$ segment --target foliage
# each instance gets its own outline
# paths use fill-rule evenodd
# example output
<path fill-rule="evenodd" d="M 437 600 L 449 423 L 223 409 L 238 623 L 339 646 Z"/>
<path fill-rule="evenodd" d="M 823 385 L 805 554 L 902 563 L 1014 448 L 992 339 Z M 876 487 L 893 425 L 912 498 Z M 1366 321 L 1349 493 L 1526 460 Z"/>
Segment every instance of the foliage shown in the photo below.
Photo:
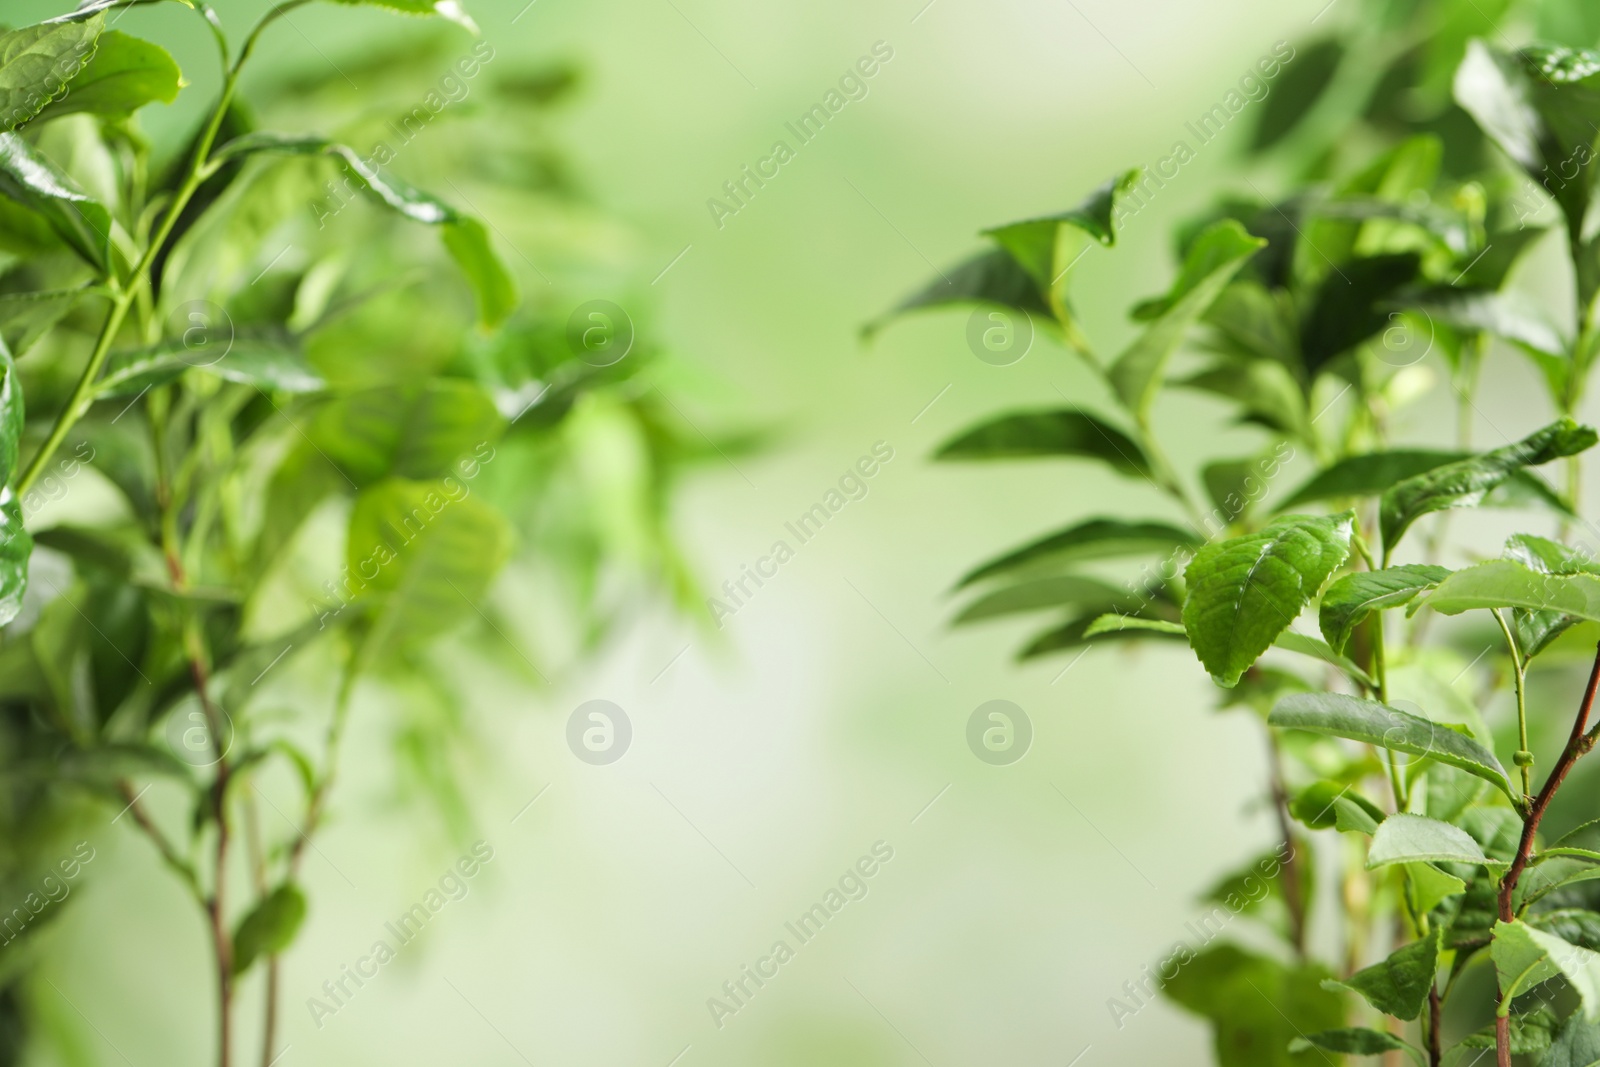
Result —
<path fill-rule="evenodd" d="M 213 30 L 224 74 L 189 142 L 163 151 L 142 134 L 136 113 L 194 89 L 164 49 L 107 23 L 149 0 L 96 0 L 45 24 L 0 33 L 0 624 L 0 833 L 0 891 L 21 900 L 86 819 L 127 815 L 192 898 L 211 938 L 220 1006 L 218 1063 L 233 1062 L 235 982 L 253 967 L 267 971 L 264 1062 L 274 1061 L 278 961 L 313 908 L 298 877 L 305 847 L 328 820 L 341 740 L 358 693 L 382 709 L 404 779 L 431 790 L 449 834 L 469 818 L 456 791 L 455 692 L 462 657 L 536 684 L 596 641 L 626 599 L 660 587 L 686 600 L 690 585 L 664 527 L 664 503 L 677 471 L 698 457 L 651 383 L 652 347 L 641 339 L 625 359 L 590 359 L 565 336 L 572 297 L 559 282 L 617 230 L 582 202 L 543 121 L 575 79 L 569 68 L 510 71 L 454 1 L 358 0 L 369 7 L 443 18 L 362 57 L 363 97 L 347 96 L 343 73 L 269 77 L 244 101 L 240 75 L 281 17 L 311 0 L 289 0 L 233 42 L 211 8 L 179 0 Z M 38 950 L 34 927 L 0 949 L 9 1043 L 27 1032 L 9 1021 Z M 501 590 L 514 559 L 524 600 L 558 617 L 565 644 L 531 645 Z M 559 214 L 569 242 L 511 239 L 491 227 L 479 203 L 531 223 Z M 264 832 L 256 807 L 266 791 L 287 799 L 285 833 Z M 461 95 L 446 101 L 417 72 L 443 69 Z M 486 636 L 468 651 L 457 638 L 476 629 Z"/>
<path fill-rule="evenodd" d="M 1575 420 L 1599 345 L 1600 241 L 1594 234 L 1595 157 L 1600 148 L 1600 51 L 1600 26 L 1576 5 L 1542 4 L 1537 22 L 1560 42 L 1508 49 L 1507 36 L 1532 4 L 1371 2 L 1342 31 L 1306 43 L 1261 110 L 1249 153 L 1274 153 L 1300 176 L 1281 197 L 1229 197 L 1179 232 L 1176 277 L 1161 294 L 1133 305 L 1134 340 L 1109 358 L 1072 307 L 1074 279 L 1114 265 L 1119 226 L 1149 197 L 1151 178 L 1136 171 L 1112 179 L 1068 212 L 983 231 L 995 247 L 902 303 L 894 314 L 958 304 L 1035 322 L 1084 363 L 1096 388 L 1061 408 L 1005 414 L 957 435 L 936 458 L 969 462 L 1043 458 L 1102 465 L 1164 497 L 1162 513 L 1082 518 L 975 567 L 958 584 L 974 596 L 956 622 L 1043 611 L 1055 616 L 1021 651 L 1024 659 L 1098 643 L 1185 639 L 1230 706 L 1253 709 L 1271 738 L 1270 799 L 1278 811 L 1286 873 L 1273 887 L 1288 914 L 1269 953 L 1217 944 L 1163 976 L 1166 996 L 1212 1023 L 1219 1065 L 1338 1062 L 1338 1056 L 1407 1055 L 1423 1065 L 1471 1061 L 1475 1048 L 1546 1065 L 1595 1062 L 1600 1016 L 1600 853 L 1586 826 L 1555 836 L 1545 818 L 1570 771 L 1600 737 L 1591 709 L 1600 675 L 1600 651 L 1583 652 L 1600 621 L 1600 569 L 1580 537 L 1580 461 L 1598 434 Z M 1525 360 L 1551 402 L 1551 422 L 1486 450 L 1471 444 L 1481 365 L 1488 357 Z M 1179 467 L 1159 437 L 1170 387 L 1205 393 L 1260 440 L 1246 456 L 1204 454 Z M 1555 229 L 1574 299 L 1567 329 L 1512 284 L 1517 263 Z M 1457 439 L 1425 448 L 1393 442 L 1396 414 L 1442 376 L 1458 399 Z M 1452 511 L 1514 507 L 1558 536 L 1514 535 L 1491 560 L 1450 538 Z M 1308 938 L 1313 901 L 1343 902 L 1336 943 Z M 1530 673 L 1570 695 L 1577 714 L 1528 705 Z M 1576 692 L 1568 650 L 1593 661 L 1587 687 Z M 1476 695 L 1506 687 L 1490 730 Z M 1293 464 L 1316 467 L 1297 488 L 1275 484 Z M 1469 640 L 1485 633 L 1501 645 L 1493 657 Z M 1320 876 L 1327 892 L 1294 889 Z M 1309 613 L 1321 639 L 1296 622 Z"/>

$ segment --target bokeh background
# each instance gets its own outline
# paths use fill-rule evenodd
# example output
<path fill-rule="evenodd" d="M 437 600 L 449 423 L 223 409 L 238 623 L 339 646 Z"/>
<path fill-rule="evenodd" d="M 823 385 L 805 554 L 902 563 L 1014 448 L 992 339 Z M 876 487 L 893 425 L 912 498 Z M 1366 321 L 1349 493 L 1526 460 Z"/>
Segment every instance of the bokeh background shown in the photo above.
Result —
<path fill-rule="evenodd" d="M 864 346 L 859 326 L 975 243 L 979 227 L 1067 207 L 1112 173 L 1157 159 L 1277 41 L 1303 42 L 1347 12 L 1323 0 L 1207 4 L 950 0 L 757 6 L 719 0 L 471 0 L 499 69 L 568 61 L 582 71 L 581 90 L 550 127 L 587 198 L 613 221 L 588 296 L 617 300 L 670 349 L 667 377 L 685 419 L 707 430 L 760 430 L 764 446 L 707 463 L 675 499 L 673 526 L 708 594 L 752 563 L 879 441 L 894 455 L 839 515 L 720 629 L 653 600 L 636 600 L 598 653 L 540 689 L 508 673 L 475 673 L 458 726 L 476 745 L 458 768 L 473 832 L 465 841 L 400 794 L 386 759 L 395 721 L 381 694 L 359 697 L 333 819 L 305 867 L 314 911 L 286 966 L 285 1066 L 354 1063 L 785 1065 L 1201 1063 L 1210 1055 L 1205 1026 L 1161 1002 L 1116 1025 L 1106 1003 L 1182 937 L 1201 889 L 1275 840 L 1270 813 L 1256 804 L 1265 761 L 1259 729 L 1245 716 L 1215 714 L 1212 686 L 1183 648 L 1093 649 L 1019 667 L 1011 660 L 1026 623 L 951 632 L 949 586 L 976 559 L 1082 516 L 1168 507 L 1151 489 L 1074 463 L 937 467 L 927 457 L 949 433 L 999 409 L 1098 395 L 1085 371 L 1043 337 L 1020 364 L 990 367 L 967 350 L 961 311 L 911 318 Z M 64 1064 L 200 1064 L 212 1046 L 205 933 L 137 834 L 108 824 L 50 954 L 40 999 Z M 1092 333 L 1115 349 L 1130 296 L 1167 288 L 1172 226 L 1242 179 L 1243 122 L 1209 145 L 1124 231 L 1122 245 L 1079 269 L 1076 296 Z M 494 851 L 469 891 L 319 1029 L 304 1004 L 427 891 L 475 838 Z M 880 840 L 894 850 L 869 887 L 719 1029 L 706 1005 L 813 903 Z M 390 37 L 433 31 L 371 12 L 309 7 L 270 36 L 265 66 L 324 74 Z M 853 102 L 736 215 L 717 225 L 705 201 L 760 157 L 878 41 L 894 54 Z M 1028 756 L 1004 768 L 980 763 L 966 745 L 967 717 L 992 698 L 1020 704 L 1036 731 Z M 591 698 L 622 706 L 635 731 L 626 757 L 605 767 L 580 763 L 564 740 L 568 714 Z M 1518 364 L 1488 365 L 1494 442 L 1546 421 L 1536 385 Z M 197 88 L 215 79 L 192 15 L 160 9 L 130 13 L 121 26 L 170 41 Z M 1172 452 L 1231 433 L 1204 399 L 1164 401 L 1158 417 Z M 483 206 L 502 238 L 534 262 L 561 243 L 560 221 Z M 1399 420 L 1397 439 L 1438 440 L 1453 414 L 1441 396 L 1426 398 Z M 205 93 L 145 116 L 153 137 L 176 141 Z M 58 12 L 59 3 L 12 0 L 5 17 L 19 23 Z M 238 29 L 269 5 L 225 0 L 221 16 Z M 1257 168 L 1247 177 L 1270 193 L 1283 177 Z M 419 94 L 441 71 L 416 70 Z"/>

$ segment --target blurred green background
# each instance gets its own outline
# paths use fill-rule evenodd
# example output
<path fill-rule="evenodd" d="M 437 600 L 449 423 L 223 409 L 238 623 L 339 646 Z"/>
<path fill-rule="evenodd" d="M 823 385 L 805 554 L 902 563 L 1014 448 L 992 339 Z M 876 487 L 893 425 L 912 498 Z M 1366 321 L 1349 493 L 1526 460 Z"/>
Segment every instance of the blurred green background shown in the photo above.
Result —
<path fill-rule="evenodd" d="M 1019 668 L 1009 660 L 1026 623 L 949 633 L 947 589 L 973 561 L 1079 516 L 1167 505 L 1153 490 L 1080 466 L 935 468 L 926 457 L 949 433 L 1001 408 L 1097 395 L 1085 371 L 1043 337 L 1020 364 L 989 367 L 966 349 L 960 311 L 910 320 L 863 347 L 857 329 L 914 284 L 972 248 L 977 228 L 1067 206 L 1115 171 L 1157 159 L 1277 41 L 1303 42 L 1341 11 L 1323 0 L 1235 3 L 818 3 L 784 8 L 713 0 L 472 0 L 497 71 L 565 59 L 583 70 L 582 90 L 552 127 L 595 211 L 613 219 L 587 296 L 617 300 L 667 344 L 681 413 L 697 426 L 766 429 L 770 447 L 709 464 L 676 500 L 675 523 L 690 564 L 710 593 L 752 563 L 879 441 L 894 458 L 720 630 L 642 601 L 596 658 L 546 691 L 492 673 L 472 677 L 460 726 L 477 744 L 461 773 L 474 827 L 495 853 L 470 889 L 319 1029 L 305 1005 L 443 875 L 464 848 L 399 795 L 385 759 L 395 722 L 382 699 L 358 699 L 341 793 L 305 870 L 314 912 L 286 965 L 285 1066 L 358 1062 L 709 1065 L 1204 1062 L 1210 1042 L 1203 1023 L 1157 1003 L 1116 1027 L 1106 1002 L 1184 936 L 1196 893 L 1275 838 L 1269 811 L 1253 806 L 1265 765 L 1259 732 L 1248 718 L 1212 714 L 1213 688 L 1183 648 L 1093 649 Z M 79 902 L 57 929 L 37 1007 L 57 1023 L 61 1063 L 204 1063 L 212 1045 L 205 933 L 143 841 L 120 824 L 100 829 Z M 1078 271 L 1077 303 L 1096 337 L 1125 337 L 1127 293 L 1166 289 L 1171 228 L 1236 178 L 1243 123 L 1200 153 L 1125 230 L 1123 247 Z M 706 1006 L 804 912 L 881 839 L 894 854 L 853 902 L 720 1029 Z M 271 34 L 266 64 L 318 74 L 350 65 L 377 39 L 437 31 L 364 12 L 310 7 Z M 894 52 L 855 100 L 720 229 L 705 202 L 740 174 L 881 40 Z M 160 9 L 127 14 L 120 28 L 169 40 L 198 92 L 145 116 L 158 141 L 181 137 L 215 75 L 192 15 Z M 1022 705 L 1036 730 L 1029 755 L 1005 768 L 974 759 L 964 735 L 973 708 L 997 697 Z M 590 698 L 617 702 L 633 721 L 632 749 L 611 766 L 586 766 L 565 745 L 567 715 Z M 1544 421 L 1544 403 L 1521 364 L 1488 364 L 1494 426 L 1513 437 Z M 516 259 L 560 254 L 560 219 L 523 217 L 511 203 L 481 206 Z M 1195 398 L 1159 411 L 1171 452 L 1230 433 L 1208 402 Z M 1448 398 L 1432 396 L 1402 415 L 1395 437 L 1422 439 L 1450 424 Z M 19 22 L 56 14 L 60 4 L 12 0 L 6 18 Z M 269 5 L 227 0 L 220 13 L 237 30 Z M 415 70 L 419 97 L 445 71 Z M 453 29 L 446 57 L 473 43 Z"/>

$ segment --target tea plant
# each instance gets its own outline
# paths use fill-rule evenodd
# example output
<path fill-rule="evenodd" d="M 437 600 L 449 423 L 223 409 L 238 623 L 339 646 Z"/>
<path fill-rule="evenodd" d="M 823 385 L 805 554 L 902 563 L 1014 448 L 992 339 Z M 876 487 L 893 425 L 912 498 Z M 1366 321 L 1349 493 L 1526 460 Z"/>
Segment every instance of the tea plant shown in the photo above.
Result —
<path fill-rule="evenodd" d="M 1277 934 L 1282 951 L 1260 952 L 1225 943 L 1176 953 L 1159 967 L 1164 994 L 1212 1023 L 1220 1065 L 1316 1064 L 1347 1055 L 1407 1055 L 1428 1066 L 1496 1052 L 1498 1063 L 1592 1064 L 1600 1051 L 1600 819 L 1557 828 L 1545 819 L 1574 769 L 1600 738 L 1593 706 L 1600 676 L 1600 563 L 1579 535 L 1592 529 L 1578 512 L 1579 460 L 1598 435 L 1575 420 L 1600 340 L 1595 318 L 1600 262 L 1592 205 L 1600 127 L 1600 53 L 1546 45 L 1510 51 L 1462 36 L 1446 79 L 1456 104 L 1503 155 L 1475 174 L 1449 158 L 1442 134 L 1411 131 L 1386 151 L 1272 202 L 1235 196 L 1179 235 L 1180 268 L 1166 291 L 1133 306 L 1136 336 L 1114 354 L 1093 343 L 1069 296 L 1074 276 L 1102 267 L 1132 197 L 1148 196 L 1150 176 L 1135 169 L 1105 184 L 1072 210 L 985 230 L 992 245 L 897 307 L 896 312 L 970 303 L 1003 322 L 1031 316 L 1091 370 L 1100 400 L 1005 413 L 959 434 L 937 452 L 942 461 L 1068 458 L 1097 462 L 1164 497 L 1166 514 L 1092 517 L 1031 540 L 969 571 L 957 586 L 974 592 L 958 623 L 1047 610 L 1058 617 L 1022 649 L 1022 658 L 1128 640 L 1185 641 L 1231 705 L 1261 717 L 1272 751 L 1267 784 L 1282 841 L 1215 887 L 1206 906 L 1258 917 Z M 1172 386 L 1209 395 L 1261 438 L 1256 452 L 1180 467 L 1163 444 L 1157 405 Z M 1555 422 L 1483 452 L 1469 447 L 1473 417 L 1494 426 L 1505 415 L 1475 392 L 1483 359 L 1510 350 L 1528 356 L 1551 401 Z M 1507 282 L 1517 262 L 1548 231 L 1528 224 L 1527 200 L 1554 204 L 1573 294 L 1570 327 L 1561 329 Z M 1456 442 L 1429 449 L 1391 444 L 1396 414 L 1430 387 L 1435 367 L 1453 384 L 1462 414 Z M 1497 507 L 1529 509 L 1543 532 L 1515 534 L 1489 559 L 1451 538 L 1451 511 Z M 1335 938 L 1313 937 L 1312 902 L 1333 897 L 1343 905 Z M 1574 656 L 1591 663 L 1582 692 L 1550 700 Z M 1150 560 L 1139 574 L 1118 584 L 1100 560 Z M 1316 472 L 1286 493 L 1273 484 L 1297 458 Z M 1263 877 L 1273 886 L 1265 900 L 1246 891 Z M 1559 490 L 1539 469 L 1564 464 Z M 1565 741 L 1536 755 L 1546 732 Z M 1311 611 L 1321 636 L 1296 626 Z M 1485 703 L 1503 678 L 1510 697 Z M 1536 671 L 1559 683 L 1531 690 Z"/>
<path fill-rule="evenodd" d="M 19 905 L 83 829 L 115 818 L 142 831 L 204 919 L 215 959 L 218 1064 L 238 1059 L 237 990 L 252 973 L 261 974 L 261 1063 L 281 1056 L 279 964 L 308 911 L 300 868 L 331 812 L 341 744 L 359 692 L 385 713 L 410 782 L 433 792 L 452 834 L 471 818 L 454 785 L 465 732 L 457 711 L 461 659 L 494 664 L 533 684 L 596 640 L 639 585 L 689 588 L 661 515 L 676 470 L 697 458 L 642 371 L 652 354 L 629 325 L 616 353 L 571 340 L 568 297 L 549 278 L 613 228 L 582 206 L 539 117 L 574 82 L 570 70 L 517 68 L 468 34 L 410 39 L 349 62 L 341 72 L 269 77 L 247 106 L 240 86 L 275 27 L 311 0 L 288 0 L 235 39 L 211 7 L 179 0 L 211 29 L 222 83 L 190 141 L 169 159 L 142 134 L 135 113 L 176 99 L 187 82 L 166 50 L 109 24 L 151 0 L 95 0 L 60 18 L 0 34 L 0 624 L 0 892 Z M 29 1032 L 27 976 L 52 913 L 0 946 L 0 1060 L 12 1062 Z M 467 209 L 482 200 L 530 220 L 560 212 L 572 245 L 548 242 L 535 265 Z M 565 642 L 534 652 L 491 590 L 514 557 L 519 601 L 558 615 Z M 342 3 L 473 24 L 453 0 L 337 0 Z M 453 193 L 439 198 L 395 176 L 426 173 Z M 262 117 L 320 123 L 313 132 L 276 132 Z M 345 94 L 349 71 L 362 77 L 361 94 Z M 407 148 L 426 125 L 427 150 Z"/>

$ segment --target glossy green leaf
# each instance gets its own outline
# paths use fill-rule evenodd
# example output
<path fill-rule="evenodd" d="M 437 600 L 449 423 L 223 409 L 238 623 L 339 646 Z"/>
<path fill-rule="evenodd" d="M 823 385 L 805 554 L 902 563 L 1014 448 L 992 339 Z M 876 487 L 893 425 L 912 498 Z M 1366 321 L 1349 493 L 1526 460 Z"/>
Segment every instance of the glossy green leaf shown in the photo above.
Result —
<path fill-rule="evenodd" d="M 422 482 L 391 478 L 359 493 L 350 520 L 346 557 L 360 601 L 374 607 L 374 644 L 406 643 L 438 635 L 474 614 L 511 549 L 511 530 L 499 512 L 470 495 L 462 483 Z"/>
<path fill-rule="evenodd" d="M 1366 571 L 1346 575 L 1332 584 L 1322 596 L 1319 617 L 1320 627 L 1331 648 L 1343 653 L 1353 631 L 1373 612 L 1406 604 L 1422 592 L 1435 586 L 1451 574 L 1447 568 L 1428 565 L 1401 565 L 1374 572 Z"/>
<path fill-rule="evenodd" d="M 1488 781 L 1514 801 L 1519 799 L 1493 753 L 1462 733 L 1407 712 L 1378 703 L 1333 693 L 1306 693 L 1287 696 L 1278 703 L 1269 716 L 1269 724 L 1286 729 L 1297 729 L 1355 740 L 1451 765 Z"/>
<path fill-rule="evenodd" d="M 1475 506 L 1492 490 L 1521 469 L 1579 453 L 1593 446 L 1598 438 L 1594 429 L 1564 418 L 1511 445 L 1439 467 L 1396 484 L 1383 495 L 1380 511 L 1383 542 L 1386 550 L 1392 550 L 1411 524 L 1425 514 L 1450 508 Z"/>
<path fill-rule="evenodd" d="M 1499 1014 L 1506 1014 L 1512 999 L 1560 973 L 1581 999 L 1583 1015 L 1592 1022 L 1600 1016 L 1600 954 L 1571 944 L 1553 934 L 1537 930 L 1520 920 L 1495 922 L 1491 953 L 1500 985 L 1501 1003 Z"/>
<path fill-rule="evenodd" d="M 49 22 L 0 33 L 0 131 L 13 131 L 35 117 L 54 99 L 59 97 L 93 54 L 104 23 L 103 15 L 94 14 L 83 19 L 67 22 Z"/>
<path fill-rule="evenodd" d="M 17 133 L 0 133 L 0 194 L 35 213 L 45 221 L 56 235 L 102 274 L 109 272 L 112 218 L 106 208 L 81 190 L 71 179 Z"/>
<path fill-rule="evenodd" d="M 219 162 L 260 153 L 332 157 L 338 161 L 351 182 L 369 198 L 418 223 L 441 227 L 445 246 L 474 290 L 482 322 L 486 327 L 498 327 L 517 305 L 517 294 L 513 277 L 493 249 L 482 221 L 459 211 L 443 201 L 369 165 L 350 147 L 318 137 L 295 137 L 259 131 L 235 139 L 218 150 L 215 158 Z"/>
<path fill-rule="evenodd" d="M 1290 1042 L 1303 1035 L 1339 1028 L 1345 1023 L 1343 997 L 1320 986 L 1329 973 L 1316 964 L 1292 967 L 1227 943 L 1205 949 L 1163 981 L 1162 993 L 1185 1009 L 1206 1018 L 1213 1026 L 1215 1061 L 1218 1067 L 1326 1067 L 1325 1055 L 1315 1050 L 1290 1052 Z"/>
<path fill-rule="evenodd" d="M 25 422 L 25 403 L 22 385 L 18 379 L 16 366 L 6 346 L 0 341 L 0 486 L 10 485 L 19 473 L 21 441 Z"/>
<path fill-rule="evenodd" d="M 1166 365 L 1192 326 L 1211 305 L 1244 263 L 1267 243 L 1255 237 L 1233 220 L 1222 220 L 1204 232 L 1190 250 L 1180 274 L 1165 299 L 1165 310 L 1109 367 L 1109 380 L 1124 404 L 1141 419 L 1145 417 L 1164 376 Z"/>
<path fill-rule="evenodd" d="M 1197 656 L 1219 685 L 1230 687 L 1288 627 L 1348 556 L 1354 519 L 1353 512 L 1331 517 L 1291 516 L 1281 517 L 1256 533 L 1201 547 L 1184 572 L 1189 591 L 1183 607 L 1183 622 Z"/>
<path fill-rule="evenodd" d="M 1514 560 L 1492 560 L 1456 572 L 1440 584 L 1421 604 L 1444 615 L 1454 615 L 1469 610 L 1513 607 L 1534 611 L 1549 611 L 1600 622 L 1600 576 L 1588 574 L 1556 575 L 1539 573 Z"/>
<path fill-rule="evenodd" d="M 1595 1067 L 1600 1064 L 1600 1024 L 1585 1017 L 1582 1012 L 1575 1012 L 1562 1023 L 1544 1058 L 1540 1062 L 1540 1067 Z"/>
<path fill-rule="evenodd" d="M 1560 207 L 1572 233 L 1581 233 L 1592 198 L 1596 135 L 1595 120 L 1600 117 L 1600 55 L 1590 51 L 1536 46 L 1510 54 L 1473 40 L 1455 78 L 1455 99 L 1514 162 L 1521 166 L 1534 181 L 1544 183 Z M 1563 180 L 1548 181 L 1546 175 L 1560 175 Z"/>
<path fill-rule="evenodd" d="M 1076 410 L 1044 410 L 1006 414 L 970 429 L 944 444 L 934 456 L 941 460 L 984 460 L 1053 457 L 1075 457 L 1099 459 L 1124 475 L 1150 477 L 1151 466 L 1142 449 L 1126 434 L 1092 415 Z"/>
<path fill-rule="evenodd" d="M 1395 863 L 1448 862 L 1471 864 L 1484 864 L 1489 862 L 1478 842 L 1463 830 L 1451 824 L 1424 816 L 1408 813 L 1396 813 L 1385 819 L 1376 832 L 1368 854 L 1367 867 L 1371 869 Z"/>
<path fill-rule="evenodd" d="M 324 390 L 328 384 L 307 360 L 297 341 L 287 336 L 235 337 L 220 350 L 192 348 L 179 339 L 138 350 L 115 353 L 108 359 L 105 372 L 95 388 L 100 397 L 137 396 L 149 387 L 171 381 L 190 369 L 229 381 L 281 393 L 310 393 Z"/>
<path fill-rule="evenodd" d="M 1199 546 L 1204 540 L 1192 530 L 1157 521 L 1125 521 L 1116 519 L 1096 518 L 1078 523 L 1034 541 L 974 568 L 958 582 L 957 589 L 981 580 L 1037 566 L 1167 552 Z"/>
<path fill-rule="evenodd" d="M 240 922 L 234 934 L 233 970 L 236 975 L 244 972 L 259 958 L 279 954 L 290 946 L 303 923 L 307 910 L 307 899 L 296 885 L 286 882 L 268 893 Z"/>
<path fill-rule="evenodd" d="M 10 487 L 0 488 L 0 625 L 10 622 L 20 612 L 29 577 L 29 562 L 32 550 L 32 539 L 24 524 L 20 503 Z"/>
<path fill-rule="evenodd" d="M 39 122 L 77 113 L 88 113 L 111 118 L 126 116 L 153 102 L 173 103 L 183 82 L 181 70 L 170 54 L 159 46 L 115 30 L 109 30 L 101 35 L 92 59 L 69 83 L 66 93 L 52 101 L 38 116 Z"/>
<path fill-rule="evenodd" d="M 1385 1032 L 1364 1028 L 1341 1028 L 1314 1033 L 1293 1039 L 1289 1047 L 1291 1052 L 1319 1049 L 1338 1053 L 1362 1056 L 1378 1056 L 1393 1051 L 1406 1051 L 1421 1065 L 1426 1062 L 1420 1050 L 1399 1038 Z"/>

